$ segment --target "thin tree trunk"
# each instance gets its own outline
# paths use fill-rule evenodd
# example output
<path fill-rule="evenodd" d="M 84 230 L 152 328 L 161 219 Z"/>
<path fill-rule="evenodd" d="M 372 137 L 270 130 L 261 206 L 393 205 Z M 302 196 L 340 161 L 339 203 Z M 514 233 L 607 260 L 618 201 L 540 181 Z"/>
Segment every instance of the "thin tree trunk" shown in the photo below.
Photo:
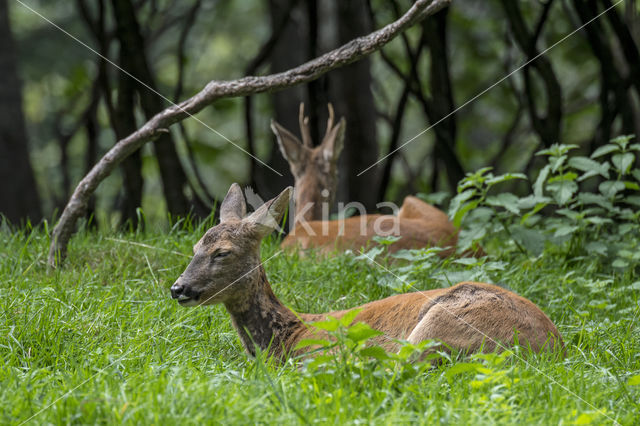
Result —
<path fill-rule="evenodd" d="M 331 77 L 333 97 L 337 116 L 344 116 L 347 122 L 344 149 L 340 163 L 341 170 L 338 199 L 350 202 L 355 201 L 363 203 L 367 210 L 375 209 L 379 179 L 378 168 L 373 168 L 358 178 L 357 174 L 378 160 L 378 151 L 376 125 L 376 112 L 372 89 L 372 79 L 369 59 L 365 58 L 335 72 Z M 335 18 L 338 34 L 338 44 L 342 44 L 359 36 L 369 33 L 372 26 L 366 11 L 366 0 L 354 0 L 350 1 L 336 0 L 335 7 Z"/>
<path fill-rule="evenodd" d="M 275 4 L 270 3 L 271 23 L 272 30 L 270 38 L 263 44 L 257 54 L 249 63 L 245 69 L 244 75 L 255 75 L 258 70 L 272 55 L 273 50 L 277 45 L 284 31 L 287 27 L 292 14 L 291 12 L 298 0 L 288 0 L 288 3 L 280 10 L 281 4 L 277 5 L 279 11 L 274 10 Z M 262 183 L 258 186 L 257 182 L 260 165 L 256 160 L 256 146 L 254 138 L 253 119 L 253 96 L 248 96 L 244 98 L 245 131 L 247 142 L 247 151 L 251 156 L 250 161 L 249 184 L 260 192 Z M 280 19 L 276 22 L 276 14 L 280 14 Z M 259 178 L 264 179 L 263 174 Z"/>
<path fill-rule="evenodd" d="M 131 66 L 127 71 L 134 75 L 152 89 L 156 88 L 155 79 L 148 64 L 146 56 L 145 45 L 135 13 L 134 6 L 130 0 L 114 0 L 113 7 L 117 28 L 117 34 L 123 54 L 131 58 Z M 172 137 L 168 132 L 159 137 L 155 144 L 155 149 L 168 210 L 171 215 L 185 215 L 189 210 L 189 204 L 183 191 L 187 183 L 186 176 L 182 168 Z M 136 82 L 135 86 L 140 99 L 142 108 L 147 118 L 151 117 L 163 110 L 162 99 L 148 88 L 140 85 Z"/>
<path fill-rule="evenodd" d="M 307 59 L 301 46 L 305 46 L 307 37 L 306 29 L 307 25 L 303 1 L 292 5 L 290 0 L 269 0 L 272 32 L 280 34 L 270 56 L 270 72 L 279 72 L 291 68 Z M 278 176 L 267 168 L 258 166 L 254 169 L 256 189 L 262 198 L 269 199 L 281 192 L 282 188 L 293 184 L 293 178 L 290 173 L 288 164 L 277 148 L 274 134 L 267 137 L 271 143 L 271 148 L 267 162 L 269 166 L 281 173 L 284 176 Z M 275 119 L 286 128 L 295 132 L 298 127 L 298 112 L 299 102 L 304 101 L 304 86 L 295 86 L 276 93 L 272 95 Z M 290 14 L 289 20 L 284 18 L 284 14 Z M 284 27 L 279 27 L 284 23 Z"/>
<path fill-rule="evenodd" d="M 13 39 L 9 26 L 8 5 L 6 0 L 0 0 L 0 76 L 0 132 L 0 213 L 12 222 L 19 223 L 26 219 L 36 222 L 40 220 L 42 216 L 41 207 L 35 180 L 29 157 L 26 129 L 22 108 L 22 100 L 21 83 L 17 75 L 16 57 Z"/>
<path fill-rule="evenodd" d="M 600 65 L 600 83 L 601 87 L 599 96 L 601 113 L 601 118 L 590 144 L 590 150 L 607 143 L 612 135 L 613 131 L 613 124 L 617 115 L 621 114 L 623 130 L 627 132 L 634 132 L 634 120 L 628 91 L 624 80 L 615 66 L 610 44 L 600 22 L 596 20 L 584 27 L 584 33 L 592 50 Z M 574 7 L 581 21 L 585 23 L 594 18 L 598 12 L 596 1 L 587 2 L 580 0 L 574 0 Z"/>
<path fill-rule="evenodd" d="M 99 123 L 97 113 L 97 104 L 96 107 L 89 111 L 86 118 L 85 127 L 87 139 L 86 161 L 85 174 L 89 172 L 96 163 L 98 159 L 98 135 Z M 98 223 L 97 218 L 95 214 L 96 210 L 95 205 L 95 196 L 92 196 L 88 202 L 86 215 L 88 220 L 88 225 L 91 227 L 97 227 Z"/>
<path fill-rule="evenodd" d="M 327 119 L 327 109 L 326 104 L 330 101 L 325 78 L 321 78 L 317 80 L 309 82 L 306 86 L 306 93 L 308 101 L 308 106 L 305 110 L 309 117 L 309 127 L 312 141 L 320 144 L 324 129 L 321 123 L 321 119 Z M 306 60 L 315 57 L 319 52 L 319 29 L 321 25 L 319 11 L 319 6 L 317 0 L 309 0 L 306 2 L 308 27 L 307 38 Z"/>
<path fill-rule="evenodd" d="M 144 182 L 141 171 L 142 167 L 142 163 L 140 151 L 138 150 L 122 162 L 123 178 L 123 185 L 124 193 L 119 207 L 122 215 L 121 222 L 124 223 L 130 221 L 133 227 L 137 227 L 138 223 L 136 209 L 141 206 Z M 124 74 L 120 74 L 119 78 L 117 102 L 116 101 L 114 119 L 112 124 L 116 134 L 117 139 L 121 139 L 136 129 L 136 123 L 134 114 L 135 104 L 135 96 L 133 84 L 133 80 Z M 128 63 L 126 55 L 121 55 L 120 62 L 124 68 Z"/>
<path fill-rule="evenodd" d="M 551 6 L 553 1 L 546 3 L 533 33 L 530 32 L 523 17 L 518 3 L 511 0 L 500 0 L 510 25 L 512 35 L 516 43 L 529 60 L 536 58 L 536 60 L 525 66 L 523 71 L 529 116 L 533 127 L 543 144 L 547 146 L 560 141 L 561 121 L 563 115 L 562 108 L 562 89 L 550 61 L 544 56 L 540 56 L 536 45 Z M 537 91 L 534 86 L 530 70 L 535 69 L 543 84 L 546 100 L 546 114 L 542 115 L 538 114 L 536 105 Z"/>
<path fill-rule="evenodd" d="M 429 101 L 428 115 L 431 123 L 435 123 L 455 110 L 452 87 L 450 77 L 447 44 L 447 18 L 449 9 L 445 8 L 434 15 L 432 19 L 423 23 L 426 41 L 430 54 L 430 65 L 429 72 L 431 97 Z M 435 153 L 445 166 L 450 191 L 455 191 L 458 183 L 464 176 L 464 171 L 455 151 L 457 132 L 456 115 L 452 114 L 433 128 L 436 135 Z"/>

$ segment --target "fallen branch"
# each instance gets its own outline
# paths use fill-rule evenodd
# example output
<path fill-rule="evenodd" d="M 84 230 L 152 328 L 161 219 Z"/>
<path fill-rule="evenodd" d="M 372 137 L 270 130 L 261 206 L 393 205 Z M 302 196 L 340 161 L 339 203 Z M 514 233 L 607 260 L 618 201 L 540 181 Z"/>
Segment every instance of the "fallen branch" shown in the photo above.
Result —
<path fill-rule="evenodd" d="M 74 231 L 77 220 L 84 214 L 88 201 L 99 184 L 127 157 L 146 143 L 157 138 L 163 133 L 168 132 L 168 127 L 197 113 L 215 101 L 223 98 L 245 96 L 252 94 L 277 90 L 314 80 L 329 71 L 351 63 L 377 50 L 386 44 L 410 26 L 447 6 L 451 0 L 417 0 L 409 10 L 399 19 L 368 35 L 357 38 L 334 50 L 290 70 L 266 76 L 249 76 L 230 81 L 211 81 L 199 93 L 177 105 L 170 106 L 153 117 L 134 133 L 116 143 L 78 184 L 53 231 L 48 259 L 49 266 L 55 267 L 63 262 L 66 256 L 68 243 Z"/>

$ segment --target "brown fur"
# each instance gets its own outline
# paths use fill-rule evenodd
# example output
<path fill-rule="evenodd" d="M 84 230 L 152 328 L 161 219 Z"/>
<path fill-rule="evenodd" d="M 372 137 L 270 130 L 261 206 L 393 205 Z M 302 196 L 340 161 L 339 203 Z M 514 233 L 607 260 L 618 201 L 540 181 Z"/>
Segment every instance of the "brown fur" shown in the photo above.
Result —
<path fill-rule="evenodd" d="M 342 221 L 314 221 L 296 224 L 293 230 L 282 242 L 282 248 L 318 249 L 323 253 L 328 253 L 335 250 L 342 251 L 349 249 L 356 250 L 369 244 L 375 244 L 371 240 L 376 234 L 374 223 L 379 223 L 378 230 L 389 231 L 393 225 L 393 221 L 398 220 L 398 232 L 391 233 L 401 239 L 389 246 L 389 251 L 393 253 L 401 249 L 417 249 L 427 247 L 437 246 L 446 248 L 438 253 L 442 258 L 454 254 L 457 241 L 457 231 L 442 211 L 412 196 L 407 196 L 397 216 L 372 214 L 347 218 Z M 415 209 L 418 204 L 424 204 L 423 209 Z M 361 227 L 364 222 L 365 233 L 361 232 Z"/>
<path fill-rule="evenodd" d="M 457 241 L 457 231 L 444 212 L 413 196 L 406 197 L 397 216 L 366 215 L 349 218 L 345 220 L 322 221 L 322 203 L 331 205 L 337 186 L 337 162 L 344 143 L 344 129 L 346 125 L 344 118 L 335 126 L 333 126 L 334 113 L 330 103 L 327 131 L 321 144 L 314 148 L 309 137 L 308 119 L 304 116 L 304 107 L 301 103 L 299 119 L 302 141 L 273 120 L 271 126 L 276 136 L 282 154 L 289 163 L 295 182 L 295 204 L 297 209 L 294 220 L 294 228 L 282 243 L 282 247 L 288 249 L 319 249 L 323 254 L 336 250 L 343 251 L 349 249 L 356 251 L 369 244 L 376 244 L 370 240 L 377 234 L 373 225 L 376 219 L 384 217 L 389 219 L 382 221 L 389 227 L 394 219 L 399 222 L 398 230 L 393 235 L 401 238 L 390 247 L 391 252 L 403 249 L 412 249 L 436 246 L 447 248 L 439 253 L 442 258 L 454 254 Z M 364 233 L 360 232 L 361 221 L 366 224 Z"/>
<path fill-rule="evenodd" d="M 293 350 L 301 339 L 318 337 L 317 332 L 304 323 L 321 320 L 329 315 L 340 318 L 349 310 L 317 314 L 295 314 L 278 300 L 271 288 L 260 259 L 260 240 L 271 232 L 271 228 L 264 225 L 266 218 L 280 220 L 286 209 L 291 192 L 289 188 L 246 218 L 241 219 L 245 207 L 239 186 L 234 183 L 222 204 L 221 224 L 210 228 L 194 247 L 194 258 L 172 287 L 172 295 L 184 306 L 223 303 L 229 313 L 243 345 L 248 353 L 255 354 L 255 345 L 279 359 L 306 352 Z M 455 349 L 470 351 L 501 349 L 505 346 L 513 346 L 515 340 L 537 352 L 561 349 L 563 345 L 560 333 L 546 315 L 532 302 L 509 291 L 493 285 L 473 282 L 463 282 L 452 287 L 397 295 L 364 304 L 353 322 L 363 322 L 385 334 L 373 339 L 388 350 L 395 350 L 397 346 L 393 339 L 406 339 L 414 343 L 429 339 L 436 339 Z"/>

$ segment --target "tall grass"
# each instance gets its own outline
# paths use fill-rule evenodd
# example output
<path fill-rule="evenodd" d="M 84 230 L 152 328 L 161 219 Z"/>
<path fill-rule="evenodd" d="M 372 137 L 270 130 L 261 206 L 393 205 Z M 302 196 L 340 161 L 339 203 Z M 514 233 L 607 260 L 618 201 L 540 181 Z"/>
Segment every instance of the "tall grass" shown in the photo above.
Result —
<path fill-rule="evenodd" d="M 183 309 L 170 299 L 168 288 L 188 263 L 192 247 L 207 226 L 189 222 L 176 225 L 168 232 L 91 233 L 84 231 L 73 238 L 66 267 L 52 272 L 45 267 L 48 239 L 45 229 L 1 230 L 0 244 L 0 424 L 64 424 L 125 423 L 134 424 L 269 423 L 443 423 L 468 424 L 519 423 L 569 424 L 612 423 L 631 424 L 638 421 L 640 391 L 640 332 L 638 328 L 640 283 L 632 271 L 604 269 L 586 256 L 568 260 L 549 250 L 538 256 L 522 254 L 511 245 L 492 246 L 492 257 L 481 260 L 440 260 L 415 252 L 411 261 L 387 263 L 393 274 L 350 253 L 328 258 L 278 255 L 264 265 L 276 294 L 291 308 L 300 312 L 318 312 L 347 308 L 409 289 L 406 282 L 418 289 L 438 288 L 469 278 L 501 284 L 537 303 L 558 326 L 567 344 L 567 358 L 559 360 L 543 356 L 528 357 L 526 362 L 515 356 L 490 354 L 451 360 L 433 368 L 408 362 L 395 369 L 378 360 L 352 362 L 336 356 L 316 368 L 297 361 L 279 367 L 260 353 L 255 360 L 244 354 L 223 306 Z M 264 242 L 261 253 L 265 260 L 278 251 L 277 240 Z"/>

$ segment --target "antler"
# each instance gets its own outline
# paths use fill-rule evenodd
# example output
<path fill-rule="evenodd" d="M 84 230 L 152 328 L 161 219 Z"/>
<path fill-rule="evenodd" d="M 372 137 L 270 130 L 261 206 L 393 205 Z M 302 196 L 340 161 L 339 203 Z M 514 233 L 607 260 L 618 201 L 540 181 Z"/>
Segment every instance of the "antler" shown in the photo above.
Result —
<path fill-rule="evenodd" d="M 328 106 L 328 111 L 329 115 L 328 117 L 327 126 L 325 134 L 325 139 L 327 136 L 331 131 L 333 126 L 334 116 L 334 110 L 332 105 L 329 101 Z"/>
<path fill-rule="evenodd" d="M 313 144 L 311 140 L 311 136 L 309 126 L 309 118 L 304 116 L 304 103 L 301 101 L 299 111 L 299 124 L 301 132 L 302 137 L 302 141 L 304 145 L 310 148 L 313 148 Z"/>
<path fill-rule="evenodd" d="M 341 137 L 344 136 L 340 134 L 340 128 L 341 124 L 344 128 L 344 118 L 342 118 L 338 124 L 334 126 L 335 113 L 332 104 L 328 102 L 328 115 L 327 126 L 325 134 L 321 143 L 321 145 L 333 144 L 333 140 L 337 137 Z M 339 147 L 337 153 L 341 151 L 342 147 Z M 341 140 L 339 143 L 341 144 Z"/>

